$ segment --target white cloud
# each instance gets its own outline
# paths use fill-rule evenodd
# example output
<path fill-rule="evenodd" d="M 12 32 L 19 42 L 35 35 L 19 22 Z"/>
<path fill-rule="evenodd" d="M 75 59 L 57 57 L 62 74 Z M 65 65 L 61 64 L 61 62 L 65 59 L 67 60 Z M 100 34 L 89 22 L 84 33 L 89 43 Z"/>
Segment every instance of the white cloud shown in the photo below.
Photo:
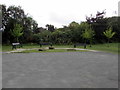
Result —
<path fill-rule="evenodd" d="M 91 14 L 95 15 L 97 11 L 101 11 L 105 9 L 107 13 L 106 16 L 112 16 L 116 14 L 113 12 L 117 11 L 118 5 L 118 1 L 120 0 L 11 0 L 2 0 L 0 1 L 3 5 L 4 4 L 8 6 L 13 5 L 19 6 L 18 5 L 22 6 L 22 7 L 26 13 L 28 13 L 33 16 L 34 19 L 38 22 L 39 26 L 45 26 L 47 24 L 52 24 L 56 26 L 57 27 L 61 27 L 62 25 L 66 25 L 73 21 L 79 22 L 86 19 L 85 18 L 86 14 L 88 16 Z"/>

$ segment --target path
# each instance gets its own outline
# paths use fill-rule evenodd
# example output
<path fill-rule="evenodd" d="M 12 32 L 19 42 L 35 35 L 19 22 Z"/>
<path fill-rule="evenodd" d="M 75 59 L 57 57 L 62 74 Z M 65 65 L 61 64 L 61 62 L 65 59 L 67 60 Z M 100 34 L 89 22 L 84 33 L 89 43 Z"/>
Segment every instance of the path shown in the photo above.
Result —
<path fill-rule="evenodd" d="M 40 48 L 38 48 L 26 49 L 24 49 L 20 48 L 22 49 L 18 49 L 10 51 L 4 52 L 5 53 L 10 53 L 21 52 L 27 50 L 36 50 Z M 81 50 L 85 50 L 95 52 L 99 52 L 101 51 L 87 49 L 74 48 L 54 48 L 57 49 L 72 49 Z M 48 47 L 44 48 L 47 49 L 48 49 Z"/>
<path fill-rule="evenodd" d="M 3 54 L 2 58 L 3 58 L 2 66 L 3 76 L 3 88 L 117 88 L 118 86 L 118 55 L 114 54 L 97 52 L 58 52 L 56 53 L 17 53 Z"/>

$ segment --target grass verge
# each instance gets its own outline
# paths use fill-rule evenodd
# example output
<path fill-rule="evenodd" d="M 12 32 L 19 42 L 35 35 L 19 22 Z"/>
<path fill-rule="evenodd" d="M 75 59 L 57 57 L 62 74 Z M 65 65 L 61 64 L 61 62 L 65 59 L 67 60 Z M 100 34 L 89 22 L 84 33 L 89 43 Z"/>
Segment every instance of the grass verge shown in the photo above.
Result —
<path fill-rule="evenodd" d="M 53 50 L 48 49 L 44 51 L 32 50 L 27 50 L 20 52 L 17 53 L 39 53 L 52 52 L 86 52 L 88 50 L 75 50 L 77 51 L 73 50 L 61 49 L 51 49 Z"/>
<path fill-rule="evenodd" d="M 107 43 L 103 44 L 99 44 L 93 45 L 92 46 L 91 48 L 88 44 L 87 49 L 96 50 L 108 52 L 114 53 L 118 53 L 118 48 L 119 50 L 118 45 L 120 45 L 120 43 L 112 43 L 106 44 Z M 80 47 L 78 48 L 82 48 L 84 47 Z"/>
<path fill-rule="evenodd" d="M 100 44 L 92 45 L 92 47 L 89 47 L 87 44 L 87 49 L 96 50 L 103 51 L 107 52 L 118 53 L 118 49 L 119 51 L 118 47 L 120 44 L 120 43 L 110 43 L 108 48 L 108 44 L 104 43 L 106 44 Z M 40 46 L 36 44 L 23 44 L 23 47 L 21 48 L 26 49 L 38 48 L 39 50 Z M 3 45 L 2 48 L 2 52 L 11 51 L 12 51 L 12 46 L 8 45 L 10 46 L 6 45 Z M 58 48 L 73 48 L 73 45 L 53 45 L 53 47 Z M 43 48 L 48 47 L 48 45 L 43 45 L 42 49 Z M 85 48 L 82 46 L 77 46 L 77 48 Z M 52 51 L 43 51 L 46 52 L 54 52 Z M 62 53 L 63 51 L 66 52 L 64 50 L 61 50 Z M 60 52 L 59 49 L 58 52 Z M 53 51 L 56 52 L 58 51 Z M 27 52 L 26 50 L 25 52 Z M 32 50 L 31 52 L 33 52 Z"/>

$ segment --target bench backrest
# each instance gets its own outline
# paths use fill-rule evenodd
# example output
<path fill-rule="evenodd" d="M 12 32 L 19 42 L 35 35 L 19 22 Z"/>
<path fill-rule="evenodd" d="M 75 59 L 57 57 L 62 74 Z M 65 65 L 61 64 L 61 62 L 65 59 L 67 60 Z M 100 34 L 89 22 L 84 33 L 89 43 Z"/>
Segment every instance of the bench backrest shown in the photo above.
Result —
<path fill-rule="evenodd" d="M 12 45 L 20 45 L 20 43 L 12 43 Z"/>
<path fill-rule="evenodd" d="M 39 43 L 42 45 L 49 45 L 51 43 Z"/>
<path fill-rule="evenodd" d="M 84 43 L 76 43 L 75 45 L 79 46 L 86 45 Z"/>

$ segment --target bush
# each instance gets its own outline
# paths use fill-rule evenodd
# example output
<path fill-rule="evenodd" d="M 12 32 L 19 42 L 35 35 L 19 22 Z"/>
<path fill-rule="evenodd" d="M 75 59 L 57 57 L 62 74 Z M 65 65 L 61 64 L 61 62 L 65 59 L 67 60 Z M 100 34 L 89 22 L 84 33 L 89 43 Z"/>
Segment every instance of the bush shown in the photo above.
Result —
<path fill-rule="evenodd" d="M 51 47 L 48 48 L 50 49 L 55 49 L 55 48 L 51 46 Z"/>
<path fill-rule="evenodd" d="M 38 51 L 45 51 L 45 49 L 38 49 Z"/>

